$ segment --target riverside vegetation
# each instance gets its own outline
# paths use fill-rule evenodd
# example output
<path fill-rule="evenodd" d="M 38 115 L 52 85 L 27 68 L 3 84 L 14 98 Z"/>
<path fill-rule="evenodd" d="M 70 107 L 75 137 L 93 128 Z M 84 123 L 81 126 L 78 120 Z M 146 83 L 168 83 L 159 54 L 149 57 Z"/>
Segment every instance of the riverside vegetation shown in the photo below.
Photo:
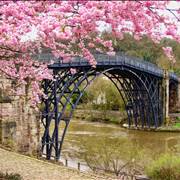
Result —
<path fill-rule="evenodd" d="M 157 180 L 180 180 L 180 154 L 176 152 L 172 153 L 173 152 L 158 154 L 151 154 L 150 156 L 150 152 L 148 149 L 140 147 L 141 146 L 131 144 L 131 143 L 123 137 L 117 144 L 115 140 L 113 143 L 101 141 L 95 147 L 91 146 L 85 148 L 89 150 L 84 153 L 85 159 L 88 165 L 92 170 L 96 171 L 103 170 L 107 173 L 113 173 L 119 176 L 124 174 L 132 178 L 138 175 L 147 174 L 150 179 Z M 123 148 L 119 149 L 118 147 L 122 146 L 123 144 Z M 109 141 L 113 141 L 111 138 Z M 107 146 L 108 143 L 111 146 Z"/>
<path fill-rule="evenodd" d="M 22 178 L 19 174 L 15 174 L 11 173 L 12 174 L 4 173 L 0 172 L 0 180 L 22 180 Z"/>

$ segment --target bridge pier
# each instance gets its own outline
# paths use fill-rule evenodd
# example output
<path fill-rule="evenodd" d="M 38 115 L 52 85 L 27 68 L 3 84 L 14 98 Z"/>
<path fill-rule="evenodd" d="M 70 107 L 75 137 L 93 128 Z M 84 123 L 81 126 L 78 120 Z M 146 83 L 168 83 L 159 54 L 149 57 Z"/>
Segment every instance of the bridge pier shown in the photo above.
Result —
<path fill-rule="evenodd" d="M 170 73 L 166 70 L 164 70 L 162 85 L 162 100 L 163 108 L 164 120 L 164 124 L 167 125 L 170 123 L 170 119 L 169 114 L 177 112 L 180 106 L 180 79 L 176 82 L 169 78 L 170 77 Z"/>
<path fill-rule="evenodd" d="M 0 74 L 0 143 L 2 146 L 7 147 L 25 154 L 35 154 L 37 151 L 39 147 L 40 137 L 40 122 L 38 114 L 34 110 L 27 101 L 25 95 L 23 96 L 18 96 L 14 93 L 12 91 L 13 87 L 14 89 L 13 82 L 13 81 L 4 77 Z"/>
<path fill-rule="evenodd" d="M 179 113 L 180 109 L 180 78 L 178 78 L 178 82 L 177 93 L 177 100 L 178 98 L 177 105 L 177 109 Z"/>
<path fill-rule="evenodd" d="M 163 103 L 162 101 L 163 106 L 164 122 L 164 124 L 168 124 L 169 122 L 169 72 L 166 70 L 164 70 L 162 85 L 162 91 Z"/>

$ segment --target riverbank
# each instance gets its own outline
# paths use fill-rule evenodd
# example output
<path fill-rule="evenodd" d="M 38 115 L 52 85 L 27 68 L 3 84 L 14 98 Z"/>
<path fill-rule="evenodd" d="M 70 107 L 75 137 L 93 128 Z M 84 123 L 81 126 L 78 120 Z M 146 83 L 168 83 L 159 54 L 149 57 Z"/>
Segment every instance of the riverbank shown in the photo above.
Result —
<path fill-rule="evenodd" d="M 127 119 L 126 115 L 127 116 L 125 111 L 116 111 L 108 110 L 104 111 L 88 109 L 76 109 L 73 115 L 73 118 L 78 119 L 79 119 L 92 122 L 102 122 L 102 123 L 122 125 L 126 120 Z"/>
<path fill-rule="evenodd" d="M 0 148 L 0 172 L 4 174 L 8 173 L 9 174 L 19 174 L 22 178 L 24 180 L 50 180 L 48 179 L 55 180 L 86 180 L 103 179 L 107 179 L 107 177 L 98 175 L 96 175 L 89 173 L 83 173 L 76 170 L 59 165 L 44 161 L 40 160 L 13 152 Z"/>
<path fill-rule="evenodd" d="M 131 125 L 130 128 L 128 124 L 123 124 L 122 127 L 127 129 L 130 130 L 146 131 L 159 132 L 171 132 L 180 133 L 180 127 L 172 126 L 164 126 L 166 125 L 157 128 L 153 128 L 145 127 L 142 128 L 142 126 L 137 126 Z"/>
<path fill-rule="evenodd" d="M 171 119 L 171 123 L 168 124 L 170 125 L 164 125 L 160 127 L 156 128 L 152 127 L 151 128 L 147 127 L 142 128 L 142 126 L 137 126 L 137 127 L 133 125 L 132 124 L 130 128 L 126 122 L 127 122 L 127 116 L 125 111 L 111 111 L 109 110 L 103 111 L 88 109 L 76 109 L 74 113 L 73 118 L 87 121 L 92 122 L 98 122 L 102 123 L 119 125 L 124 128 L 128 128 L 130 130 L 140 130 L 145 131 L 164 132 L 180 132 L 180 114 L 176 114 L 176 117 L 173 113 L 174 116 L 170 117 Z"/>

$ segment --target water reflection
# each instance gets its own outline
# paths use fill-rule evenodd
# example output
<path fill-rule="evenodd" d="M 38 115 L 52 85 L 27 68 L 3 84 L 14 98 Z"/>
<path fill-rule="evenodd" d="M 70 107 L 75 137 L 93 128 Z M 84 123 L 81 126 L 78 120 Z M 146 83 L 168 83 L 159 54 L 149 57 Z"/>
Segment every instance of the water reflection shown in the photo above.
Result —
<path fill-rule="evenodd" d="M 101 144 L 102 144 L 106 147 L 111 147 L 119 151 L 123 149 L 125 151 L 122 157 L 128 156 L 130 155 L 126 153 L 127 149 L 127 145 L 132 148 L 138 147 L 138 148 L 147 152 L 146 155 L 151 156 L 158 155 L 165 152 L 170 151 L 178 151 L 177 146 L 180 146 L 180 133 L 156 132 L 138 131 L 134 130 L 130 130 L 119 127 L 117 125 L 113 125 L 100 123 L 90 122 L 78 120 L 73 119 L 70 124 L 69 128 L 66 135 L 63 147 L 62 156 L 68 159 L 70 158 L 76 161 L 76 167 L 78 162 L 85 162 L 83 154 L 84 152 Z M 127 143 L 123 143 L 123 139 L 126 139 Z M 92 153 L 96 153 L 94 150 Z"/>

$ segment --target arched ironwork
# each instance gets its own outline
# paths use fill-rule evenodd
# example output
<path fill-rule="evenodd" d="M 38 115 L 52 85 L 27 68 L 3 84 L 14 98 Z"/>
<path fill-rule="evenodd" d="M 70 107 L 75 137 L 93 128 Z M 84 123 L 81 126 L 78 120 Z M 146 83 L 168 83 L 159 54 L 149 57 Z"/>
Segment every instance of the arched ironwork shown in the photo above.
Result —
<path fill-rule="evenodd" d="M 57 160 L 59 159 L 65 135 L 72 116 L 73 112 L 77 105 L 85 90 L 95 78 L 103 74 L 111 80 L 116 87 L 123 100 L 127 114 L 129 127 L 134 126 L 140 128 L 156 128 L 162 125 L 166 110 L 164 110 L 165 101 L 163 102 L 166 95 L 164 92 L 167 87 L 165 87 L 163 78 L 169 78 L 170 84 L 170 89 L 178 84 L 178 77 L 173 73 L 168 73 L 167 77 L 164 75 L 164 71 L 153 64 L 139 60 L 140 59 L 129 57 L 119 53 L 115 56 L 109 56 L 102 54 L 93 54 L 97 62 L 96 68 L 91 67 L 86 59 L 79 57 L 74 57 L 69 63 L 65 63 L 60 60 L 55 58 L 52 54 L 42 54 L 38 55 L 39 60 L 47 60 L 54 59 L 55 63 L 49 66 L 49 68 L 53 69 L 54 76 L 54 80 L 44 80 L 42 85 L 46 96 L 42 101 L 43 106 L 42 117 L 42 123 L 45 128 L 42 139 L 42 152 L 46 154 L 46 158 L 49 159 L 54 155 Z M 70 71 L 71 68 L 76 68 L 76 73 L 72 74 Z M 71 100 L 75 93 L 77 98 L 75 102 Z M 59 126 L 63 126 L 60 131 Z"/>
<path fill-rule="evenodd" d="M 42 152 L 46 154 L 46 158 L 49 159 L 53 156 L 57 159 L 59 159 L 65 135 L 72 116 L 73 112 L 77 105 L 85 90 L 91 83 L 96 78 L 102 74 L 106 76 L 111 80 L 118 90 L 123 100 L 127 114 L 128 118 L 128 124 L 129 126 L 133 125 L 137 127 L 152 127 L 156 128 L 161 125 L 163 121 L 162 104 L 162 98 L 160 95 L 160 84 L 162 84 L 162 78 L 157 76 L 123 66 L 106 67 L 104 66 L 95 68 L 81 66 L 75 70 L 78 72 L 72 74 L 70 71 L 70 67 L 61 69 L 54 69 L 54 80 L 44 80 L 43 85 L 44 92 L 47 97 L 43 99 L 43 103 L 42 122 L 45 130 L 42 139 Z M 75 102 L 72 102 L 72 97 L 75 93 L 77 98 Z M 64 125 L 61 132 L 58 130 L 62 123 Z"/>

